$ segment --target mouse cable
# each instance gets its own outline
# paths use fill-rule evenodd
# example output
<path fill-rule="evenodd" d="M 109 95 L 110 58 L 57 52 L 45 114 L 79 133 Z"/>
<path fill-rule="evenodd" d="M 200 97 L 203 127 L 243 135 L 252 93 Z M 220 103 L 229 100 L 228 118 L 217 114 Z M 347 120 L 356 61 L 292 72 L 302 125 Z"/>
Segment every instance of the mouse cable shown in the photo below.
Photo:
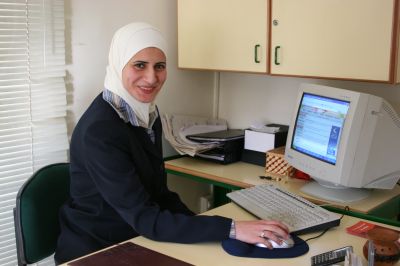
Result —
<path fill-rule="evenodd" d="M 325 228 L 327 229 L 324 229 L 321 233 L 316 236 L 308 238 L 309 239 L 303 240 L 306 242 L 310 240 L 318 238 L 324 235 L 330 228 Z M 346 205 L 344 209 L 347 211 L 351 209 L 347 206 Z M 341 219 L 343 218 L 345 214 L 342 214 L 340 218 L 339 219 L 339 220 L 343 220 Z"/>

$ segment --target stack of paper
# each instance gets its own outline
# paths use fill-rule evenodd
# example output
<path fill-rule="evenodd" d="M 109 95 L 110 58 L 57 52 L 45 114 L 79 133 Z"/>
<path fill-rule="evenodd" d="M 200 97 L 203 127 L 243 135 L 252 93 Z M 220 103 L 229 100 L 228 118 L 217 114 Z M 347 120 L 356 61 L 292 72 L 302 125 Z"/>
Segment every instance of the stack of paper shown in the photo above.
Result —
<path fill-rule="evenodd" d="M 161 118 L 165 137 L 176 151 L 181 155 L 186 154 L 193 156 L 197 154 L 214 148 L 221 144 L 218 142 L 202 142 L 202 143 L 191 141 L 185 137 L 187 136 L 195 134 L 225 130 L 227 129 L 227 121 L 223 119 L 215 119 L 203 117 L 168 114 L 164 114 Z"/>

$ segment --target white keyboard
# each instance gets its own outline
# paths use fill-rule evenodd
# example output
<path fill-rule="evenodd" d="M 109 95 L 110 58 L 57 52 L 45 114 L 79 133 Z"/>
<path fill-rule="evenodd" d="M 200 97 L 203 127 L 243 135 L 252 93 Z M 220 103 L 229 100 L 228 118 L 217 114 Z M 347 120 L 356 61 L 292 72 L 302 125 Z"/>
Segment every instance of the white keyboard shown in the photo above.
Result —
<path fill-rule="evenodd" d="M 235 191 L 227 194 L 230 199 L 237 204 L 258 217 L 262 219 L 271 220 L 277 220 L 282 222 L 289 227 L 290 232 L 299 234 L 314 231 L 322 230 L 339 225 L 340 223 L 340 216 L 336 214 L 324 209 L 297 195 L 270 184 L 264 184 L 249 188 Z"/>

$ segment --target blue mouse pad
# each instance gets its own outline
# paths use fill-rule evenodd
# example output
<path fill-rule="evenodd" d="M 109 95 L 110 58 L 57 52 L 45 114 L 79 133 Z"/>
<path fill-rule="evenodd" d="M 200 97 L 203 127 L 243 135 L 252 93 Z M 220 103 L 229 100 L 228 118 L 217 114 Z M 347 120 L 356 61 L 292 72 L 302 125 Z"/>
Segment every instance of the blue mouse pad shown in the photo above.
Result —
<path fill-rule="evenodd" d="M 231 255 L 236 256 L 242 257 L 263 258 L 291 258 L 301 256 L 309 251 L 309 247 L 307 243 L 303 240 L 295 235 L 291 235 L 295 243 L 293 247 L 289 248 L 278 248 L 270 249 L 266 248 L 258 247 L 253 244 L 249 244 L 238 240 L 231 239 L 227 239 L 222 241 L 222 246 L 225 251 Z"/>

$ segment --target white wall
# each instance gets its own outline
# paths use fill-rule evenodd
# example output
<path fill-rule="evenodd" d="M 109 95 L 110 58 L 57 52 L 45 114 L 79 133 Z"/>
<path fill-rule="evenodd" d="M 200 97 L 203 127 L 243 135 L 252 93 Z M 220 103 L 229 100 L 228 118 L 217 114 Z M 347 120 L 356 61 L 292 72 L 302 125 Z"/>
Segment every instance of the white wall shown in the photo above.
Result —
<path fill-rule="evenodd" d="M 177 70 L 177 41 L 176 0 L 65 0 L 66 18 L 67 68 L 67 82 L 69 111 L 67 116 L 69 133 L 70 135 L 79 118 L 91 102 L 103 89 L 103 84 L 107 62 L 109 45 L 113 34 L 118 28 L 130 22 L 139 21 L 147 22 L 159 28 L 164 34 L 169 45 L 167 53 L 168 79 L 157 99 L 157 103 L 161 112 L 212 116 L 212 94 L 213 78 L 211 73 Z M 192 209 L 197 210 L 197 197 L 208 192 L 208 186 L 177 177 L 171 176 L 169 185 L 173 190 L 177 190 Z M 173 152 L 169 145 L 164 145 L 164 155 L 171 155 Z"/>
<path fill-rule="evenodd" d="M 400 113 L 400 85 L 393 85 L 378 83 L 315 79 L 285 77 L 281 77 L 253 74 L 221 73 L 220 78 L 220 88 L 219 117 L 227 119 L 231 128 L 246 128 L 254 121 L 288 124 L 291 118 L 294 104 L 297 94 L 297 89 L 301 83 L 310 83 L 319 84 L 358 91 L 373 94 L 384 98 L 391 103 L 398 113 Z"/>
<path fill-rule="evenodd" d="M 68 51 L 67 68 L 69 76 L 71 97 L 70 96 L 71 111 L 70 122 L 74 124 L 97 94 L 102 91 L 109 46 L 112 36 L 116 29 L 130 22 L 137 21 L 145 21 L 159 28 L 164 34 L 169 45 L 168 52 L 168 79 L 157 100 L 161 112 L 175 112 L 202 115 L 212 115 L 212 76 L 208 73 L 189 71 L 177 70 L 177 55 L 176 4 L 176 0 L 148 0 L 144 1 L 136 0 L 66 0 L 67 40 Z"/>

